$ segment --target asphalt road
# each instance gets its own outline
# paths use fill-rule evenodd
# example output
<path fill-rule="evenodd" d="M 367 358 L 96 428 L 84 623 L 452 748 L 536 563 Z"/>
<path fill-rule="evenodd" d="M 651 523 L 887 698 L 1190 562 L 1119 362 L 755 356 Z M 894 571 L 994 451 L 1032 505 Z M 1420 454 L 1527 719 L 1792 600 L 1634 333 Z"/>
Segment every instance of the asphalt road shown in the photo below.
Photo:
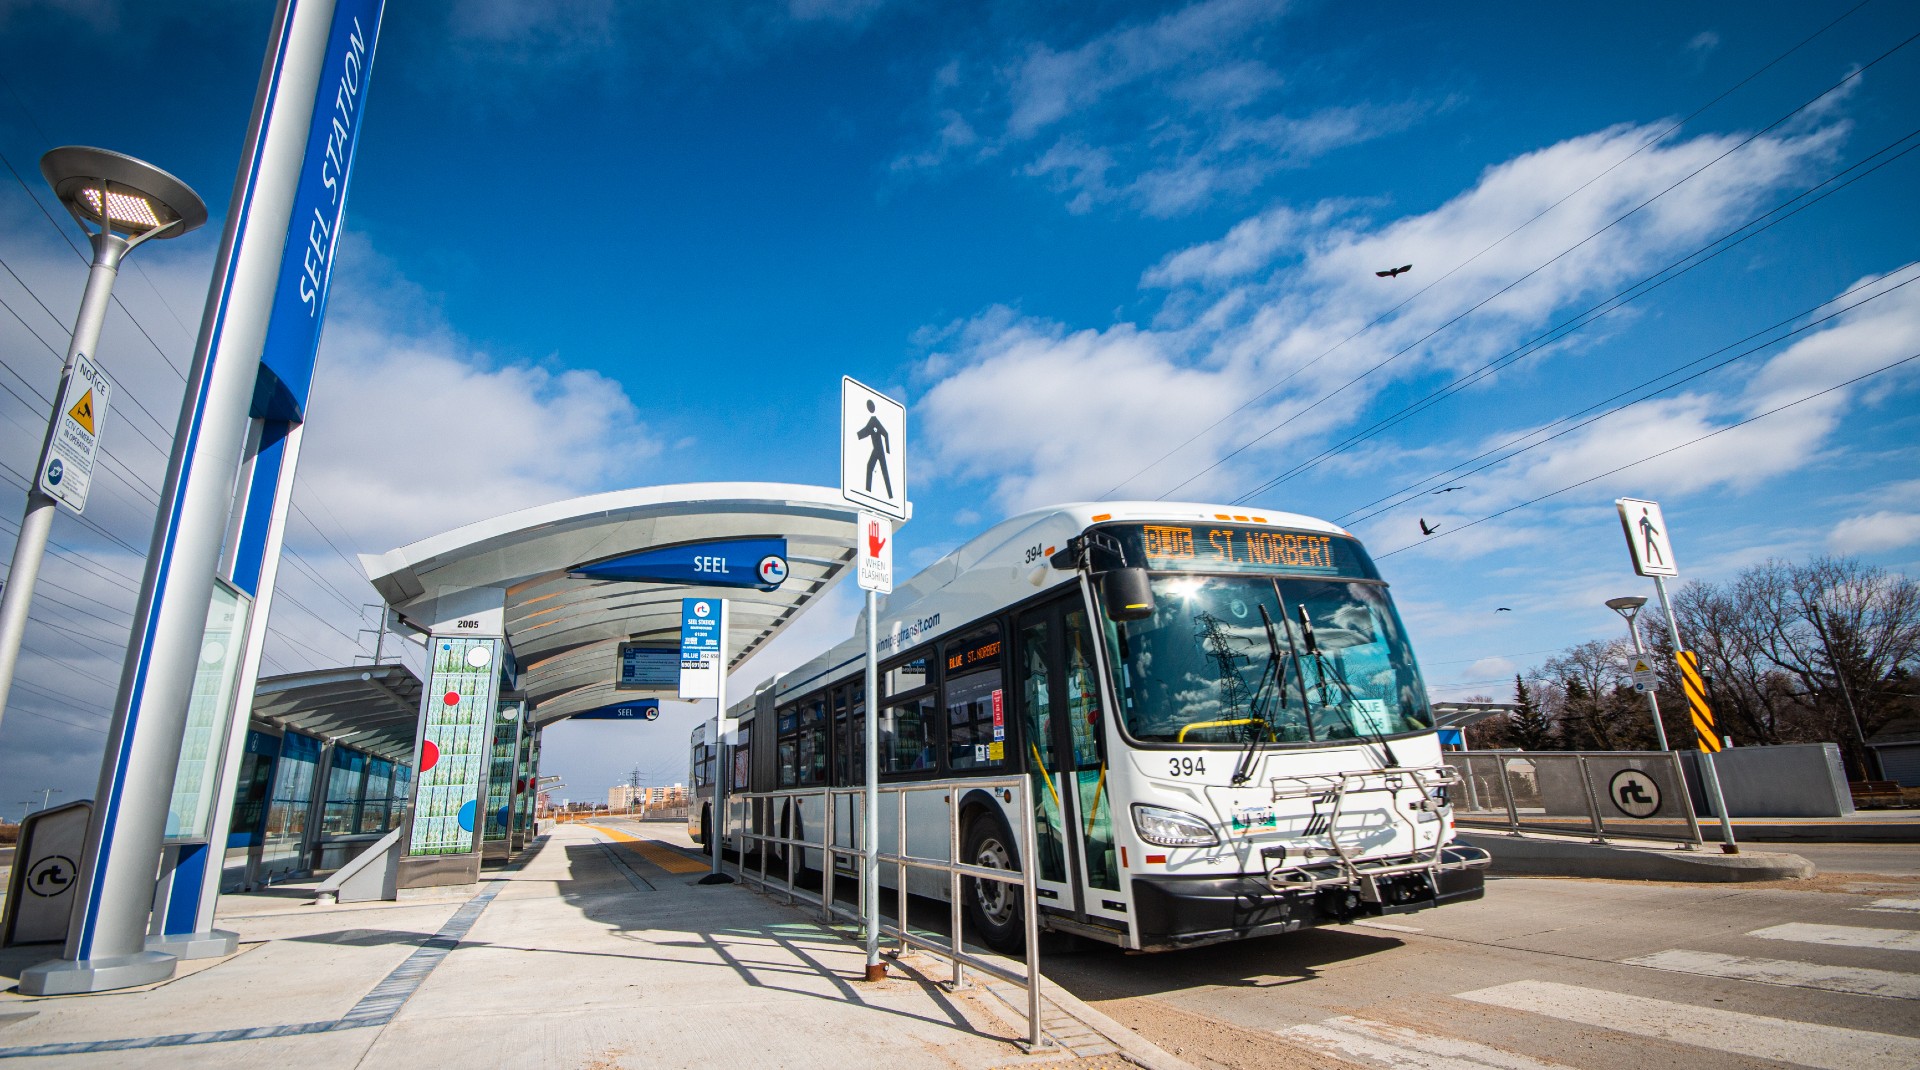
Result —
<path fill-rule="evenodd" d="M 1852 1070 L 1909 1070 L 1920 1065 L 1920 879 L 1829 877 L 1761 886 L 1716 886 L 1518 878 L 1491 881 L 1485 900 L 1421 913 L 1228 945 L 1143 956 L 1099 948 L 1049 959 L 1045 971 L 1071 991 L 1199 1067 L 1434 1067 L 1442 1070 L 1679 1067 L 1691 1070 L 1799 1066 Z M 1859 860 L 1912 873 L 1919 848 L 1857 848 Z"/>

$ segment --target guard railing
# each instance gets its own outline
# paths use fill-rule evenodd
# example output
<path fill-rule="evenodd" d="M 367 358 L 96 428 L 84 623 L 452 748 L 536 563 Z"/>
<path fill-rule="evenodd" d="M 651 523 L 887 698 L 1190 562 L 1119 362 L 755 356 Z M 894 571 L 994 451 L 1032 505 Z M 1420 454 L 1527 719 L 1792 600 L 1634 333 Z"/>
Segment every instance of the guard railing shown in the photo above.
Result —
<path fill-rule="evenodd" d="M 879 864 L 893 867 L 896 902 L 895 923 L 880 917 L 880 933 L 897 941 L 896 955 L 912 945 L 951 961 L 950 991 L 965 987 L 968 967 L 1025 988 L 1029 1051 L 1043 1045 L 1036 887 L 1032 860 L 1036 857 L 1036 837 L 1026 778 L 1012 777 L 920 781 L 878 786 L 879 806 L 893 808 L 897 819 L 894 851 L 879 851 Z M 865 787 L 796 789 L 734 795 L 748 806 L 741 828 L 728 831 L 742 840 L 735 868 L 741 882 L 768 894 L 783 891 L 789 903 L 803 900 L 820 905 L 824 919 L 864 924 L 864 911 L 844 907 L 835 897 L 835 876 L 839 859 L 863 859 Z M 1016 885 L 1020 890 L 1025 930 L 1025 972 L 1017 972 L 993 959 L 968 950 L 963 939 L 962 878 Z M 1018 815 L 1021 869 L 1011 871 L 961 862 L 960 795 L 977 789 L 1005 799 L 1010 812 Z M 949 936 L 944 942 L 912 931 L 908 921 L 908 870 L 936 871 L 948 876 Z M 945 859 L 917 856 L 908 852 L 908 796 L 941 792 L 947 828 Z M 819 799 L 823 813 L 817 838 L 790 835 L 802 799 Z M 821 851 L 821 890 L 816 894 L 795 881 L 802 852 L 807 850 Z M 784 881 L 768 875 L 769 845 L 782 847 Z M 840 813 L 848 814 L 851 844 L 840 843 L 837 834 Z M 860 908 L 865 906 L 865 896 L 882 892 L 862 882 Z M 748 866 L 749 855 L 757 855 L 757 868 Z"/>
<path fill-rule="evenodd" d="M 1445 753 L 1444 760 L 1460 774 L 1460 783 L 1448 788 L 1455 821 L 1459 827 L 1502 828 L 1516 836 L 1525 831 L 1591 835 L 1595 843 L 1607 843 L 1613 838 L 1677 841 L 1693 850 L 1704 842 L 1679 756 L 1669 751 L 1599 751 L 1577 752 L 1502 751 L 1458 751 Z"/>

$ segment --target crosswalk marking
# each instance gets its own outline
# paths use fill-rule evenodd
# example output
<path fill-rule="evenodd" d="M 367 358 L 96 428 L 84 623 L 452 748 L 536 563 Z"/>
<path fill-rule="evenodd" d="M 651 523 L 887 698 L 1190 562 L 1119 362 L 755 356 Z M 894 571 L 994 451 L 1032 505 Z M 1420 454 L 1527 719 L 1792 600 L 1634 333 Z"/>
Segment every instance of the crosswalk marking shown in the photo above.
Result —
<path fill-rule="evenodd" d="M 1412 1029 L 1351 1016 L 1343 1016 L 1280 1031 L 1280 1036 L 1335 1057 L 1393 1070 L 1570 1070 L 1563 1064 L 1548 1062 L 1461 1039 L 1424 1033 Z"/>
<path fill-rule="evenodd" d="M 1832 966 L 1798 961 L 1743 957 L 1687 950 L 1668 950 L 1651 955 L 1623 960 L 1625 964 L 1673 972 L 1751 981 L 1777 985 L 1898 999 L 1920 1000 L 1920 975 L 1872 969 Z"/>
<path fill-rule="evenodd" d="M 1920 899 L 1883 898 L 1877 900 L 1870 905 L 1859 909 L 1883 912 L 1904 913 L 1920 913 Z"/>
<path fill-rule="evenodd" d="M 1920 951 L 1920 931 L 1802 923 L 1787 923 L 1749 932 L 1748 936 L 1764 939 L 1790 941 L 1836 946 L 1891 950 Z"/>
<path fill-rule="evenodd" d="M 1907 1070 L 1920 1065 L 1920 1039 L 1765 1017 L 1550 982 L 1528 980 L 1459 994 L 1457 998 L 1604 1028 L 1625 1033 L 1828 1070 Z"/>

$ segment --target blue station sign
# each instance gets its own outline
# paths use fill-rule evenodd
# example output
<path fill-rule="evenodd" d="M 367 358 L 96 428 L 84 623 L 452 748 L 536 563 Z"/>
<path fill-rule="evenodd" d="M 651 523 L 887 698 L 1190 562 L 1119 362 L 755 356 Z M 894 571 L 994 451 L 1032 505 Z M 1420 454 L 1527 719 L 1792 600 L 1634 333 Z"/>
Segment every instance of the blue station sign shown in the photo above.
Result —
<path fill-rule="evenodd" d="M 573 715 L 574 720 L 634 720 L 653 721 L 658 719 L 660 712 L 659 701 L 655 699 L 645 699 L 604 706 Z"/>
<path fill-rule="evenodd" d="M 347 198 L 347 189 L 362 124 L 374 51 L 385 0 L 338 0 L 334 9 L 321 80 L 308 133 L 304 160 L 297 186 L 254 397 L 252 416 L 276 421 L 302 423 L 313 376 L 323 314 Z"/>
<path fill-rule="evenodd" d="M 779 588 L 788 576 L 787 547 L 785 538 L 750 538 L 693 543 L 653 549 L 576 567 L 569 574 L 577 578 L 614 581 L 670 583 L 697 586 L 750 588 L 769 591 Z"/>

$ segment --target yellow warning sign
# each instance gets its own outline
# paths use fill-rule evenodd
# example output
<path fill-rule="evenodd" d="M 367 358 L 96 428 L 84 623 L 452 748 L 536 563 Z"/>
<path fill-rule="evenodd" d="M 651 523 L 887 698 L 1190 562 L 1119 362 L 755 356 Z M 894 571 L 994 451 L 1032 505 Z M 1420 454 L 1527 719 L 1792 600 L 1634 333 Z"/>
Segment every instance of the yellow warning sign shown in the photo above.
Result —
<path fill-rule="evenodd" d="M 1633 664 L 1631 671 L 1636 674 L 1648 673 L 1653 671 L 1651 666 L 1647 660 L 1643 658 L 1636 658 Z"/>
<path fill-rule="evenodd" d="M 94 418 L 92 390 L 88 390 L 80 400 L 69 411 L 68 415 L 81 425 L 89 435 L 97 435 Z"/>
<path fill-rule="evenodd" d="M 1713 713 L 1707 699 L 1705 683 L 1700 673 L 1697 653 L 1682 650 L 1675 656 L 1680 670 L 1699 749 L 1706 752 L 1718 753 L 1722 747 Z"/>

